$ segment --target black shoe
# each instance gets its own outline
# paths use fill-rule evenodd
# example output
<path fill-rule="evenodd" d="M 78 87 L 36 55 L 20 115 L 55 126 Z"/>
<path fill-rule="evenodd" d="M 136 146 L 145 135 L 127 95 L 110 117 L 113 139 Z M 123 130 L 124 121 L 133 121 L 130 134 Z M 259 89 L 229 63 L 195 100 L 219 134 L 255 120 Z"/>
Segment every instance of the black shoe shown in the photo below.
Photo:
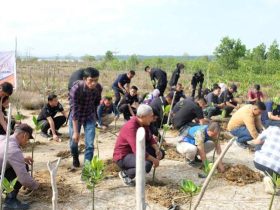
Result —
<path fill-rule="evenodd" d="M 195 160 L 193 160 L 197 163 L 202 163 L 202 160 L 200 159 L 196 156 L 195 155 Z"/>
<path fill-rule="evenodd" d="M 191 166 L 192 167 L 198 168 L 201 167 L 202 163 L 203 162 L 197 162 L 194 160 L 191 161 L 191 160 L 186 159 L 187 164 Z"/>
<path fill-rule="evenodd" d="M 49 138 L 52 137 L 48 134 L 42 131 L 40 134 L 40 135 L 45 138 Z"/>
<path fill-rule="evenodd" d="M 73 157 L 73 166 L 77 168 L 81 166 L 80 165 L 79 158 L 77 157 Z"/>
<path fill-rule="evenodd" d="M 25 210 L 29 209 L 29 204 L 23 203 L 18 200 L 19 199 L 13 198 L 7 198 L 4 203 L 3 206 L 3 210 Z"/>
<path fill-rule="evenodd" d="M 119 174 L 119 176 L 123 182 L 125 186 L 135 186 L 135 184 L 134 180 L 133 180 L 126 175 L 123 171 L 120 171 Z"/>
<path fill-rule="evenodd" d="M 237 146 L 241 147 L 242 149 L 246 149 L 250 146 L 249 145 L 247 142 L 241 142 L 243 143 L 236 141 L 235 141 Z"/>

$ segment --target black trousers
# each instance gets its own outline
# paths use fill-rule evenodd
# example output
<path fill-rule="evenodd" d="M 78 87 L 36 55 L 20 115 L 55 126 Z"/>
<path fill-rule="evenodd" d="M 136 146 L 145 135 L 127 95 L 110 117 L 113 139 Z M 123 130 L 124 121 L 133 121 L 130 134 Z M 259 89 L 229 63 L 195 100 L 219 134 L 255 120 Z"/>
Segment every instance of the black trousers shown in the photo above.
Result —
<path fill-rule="evenodd" d="M 58 117 L 54 117 L 53 119 L 55 126 L 55 130 L 59 130 L 59 129 L 66 121 L 66 120 L 65 116 L 56 116 Z M 42 132 L 47 133 L 49 128 L 50 128 L 50 124 L 49 124 L 48 120 L 42 120 L 38 123 L 41 123 L 42 126 L 41 129 Z"/>
<path fill-rule="evenodd" d="M 117 161 L 117 165 L 121 168 L 128 177 L 132 179 L 135 178 L 136 174 L 136 158 L 135 154 L 131 153 L 127 155 L 121 160 Z M 149 173 L 151 171 L 153 164 L 151 161 L 146 160 L 145 163 L 145 169 L 146 173 Z M 146 152 L 150 154 L 151 156 L 156 157 L 155 151 L 152 147 L 148 146 L 146 149 Z M 163 150 L 161 150 L 161 151 L 163 155 L 162 159 L 164 158 L 165 154 Z"/>
<path fill-rule="evenodd" d="M 13 119 L 11 119 L 11 135 L 13 133 L 15 125 L 15 120 Z M 0 135 L 6 135 L 6 132 L 0 124 Z"/>
<path fill-rule="evenodd" d="M 113 88 L 115 98 L 114 105 L 117 107 L 121 99 L 121 94 L 124 95 L 124 93 L 120 88 L 112 87 L 112 90 Z"/>
<path fill-rule="evenodd" d="M 270 174 L 268 175 L 273 176 L 273 172 L 274 173 L 279 176 L 280 176 L 280 174 L 279 174 L 273 170 L 256 162 L 254 160 L 254 164 L 257 169 L 264 172 Z"/>
<path fill-rule="evenodd" d="M 160 91 L 160 96 L 164 96 L 164 93 L 167 86 L 167 83 L 163 84 L 158 84 L 156 88 L 157 89 Z"/>
<path fill-rule="evenodd" d="M 198 83 L 193 83 L 192 86 L 192 97 L 195 98 L 196 86 L 197 88 Z M 201 96 L 201 92 L 203 83 L 199 83 L 198 94 L 199 99 Z"/>
<path fill-rule="evenodd" d="M 125 120 L 129 120 L 131 116 L 131 113 L 130 113 L 128 104 L 122 104 L 119 108 L 120 113 L 124 113 L 123 114 Z M 136 114 L 136 109 L 133 107 L 131 107 L 134 113 Z"/>

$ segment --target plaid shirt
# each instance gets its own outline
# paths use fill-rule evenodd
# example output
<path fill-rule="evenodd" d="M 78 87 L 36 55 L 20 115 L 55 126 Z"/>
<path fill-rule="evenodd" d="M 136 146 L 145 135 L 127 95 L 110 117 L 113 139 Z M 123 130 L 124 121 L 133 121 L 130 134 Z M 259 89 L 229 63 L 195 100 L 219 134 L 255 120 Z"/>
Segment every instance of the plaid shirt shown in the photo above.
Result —
<path fill-rule="evenodd" d="M 85 81 L 79 81 L 75 84 L 74 84 L 70 91 L 70 98 L 71 116 L 73 120 L 77 120 L 79 123 L 83 123 L 87 121 L 88 120 L 96 120 L 96 111 L 101 99 L 102 88 L 100 84 L 98 83 L 96 87 L 92 90 L 88 89 L 85 85 Z"/>
<path fill-rule="evenodd" d="M 275 126 L 270 126 L 264 131 L 259 135 L 259 137 L 264 143 L 261 149 L 261 150 L 255 152 L 255 156 L 254 161 L 264 166 L 273 170 L 279 174 L 280 174 L 280 128 Z"/>

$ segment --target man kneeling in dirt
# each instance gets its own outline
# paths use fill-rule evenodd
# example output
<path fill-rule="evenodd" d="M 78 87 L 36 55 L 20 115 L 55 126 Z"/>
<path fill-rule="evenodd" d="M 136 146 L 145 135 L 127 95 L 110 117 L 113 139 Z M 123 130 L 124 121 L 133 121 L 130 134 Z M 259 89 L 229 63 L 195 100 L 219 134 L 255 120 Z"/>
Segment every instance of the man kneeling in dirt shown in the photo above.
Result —
<path fill-rule="evenodd" d="M 48 138 L 52 136 L 54 141 L 60 141 L 58 136 L 62 135 L 58 131 L 61 126 L 66 122 L 67 115 L 63 108 L 63 107 L 59 102 L 56 94 L 50 94 L 48 97 L 48 103 L 44 105 L 38 117 L 38 122 L 42 125 L 41 128 L 41 136 Z M 64 115 L 60 116 L 56 116 L 57 112 L 60 112 Z M 50 130 L 49 134 L 48 132 L 49 128 Z"/>
<path fill-rule="evenodd" d="M 119 172 L 119 175 L 125 185 L 129 186 L 133 186 L 135 184 L 134 180 L 136 171 L 136 134 L 139 127 L 144 127 L 145 131 L 146 140 L 145 169 L 148 174 L 151 170 L 152 166 L 157 167 L 159 166 L 159 162 L 164 156 L 164 151 L 160 149 L 156 141 L 153 137 L 150 131 L 149 126 L 153 119 L 153 111 L 151 107 L 142 103 L 138 108 L 136 116 L 131 118 L 121 129 L 115 145 L 113 157 L 114 160 L 121 169 L 121 172 Z"/>
<path fill-rule="evenodd" d="M 222 154 L 221 153 L 221 149 L 220 145 L 218 141 L 218 137 L 220 132 L 220 127 L 217 122 L 212 122 L 208 125 L 200 125 L 188 128 L 187 132 L 185 132 L 182 140 L 177 143 L 177 151 L 182 154 L 185 155 L 188 162 L 190 166 L 195 166 L 199 163 L 203 162 L 207 160 L 206 154 L 211 151 L 215 148 L 218 155 Z M 221 171 L 219 172 L 224 172 L 224 166 L 222 162 L 220 162 L 217 168 Z M 199 155 L 200 159 L 196 156 Z"/>
<path fill-rule="evenodd" d="M 31 157 L 24 157 L 20 147 L 24 146 L 28 143 L 29 139 L 33 139 L 32 133 L 33 129 L 26 124 L 20 124 L 15 130 L 14 134 L 9 138 L 9 143 L 7 157 L 7 166 L 5 172 L 5 177 L 9 182 L 13 181 L 17 176 L 18 180 L 15 185 L 13 191 L 6 196 L 4 203 L 4 209 L 28 209 L 30 205 L 21 202 L 17 199 L 17 195 L 19 191 L 22 186 L 26 187 L 32 190 L 38 189 L 39 185 L 30 175 L 28 172 L 28 165 L 31 165 L 33 161 Z M 4 154 L 5 142 L 5 136 L 2 136 L 0 140 L 0 166 L 2 171 L 2 166 Z"/>

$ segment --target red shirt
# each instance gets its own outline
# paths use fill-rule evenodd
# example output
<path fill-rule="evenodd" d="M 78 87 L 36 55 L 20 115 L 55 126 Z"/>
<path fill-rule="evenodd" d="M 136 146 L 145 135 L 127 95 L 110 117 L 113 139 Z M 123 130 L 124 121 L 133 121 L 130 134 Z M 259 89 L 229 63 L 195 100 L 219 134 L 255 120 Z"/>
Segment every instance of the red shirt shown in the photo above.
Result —
<path fill-rule="evenodd" d="M 248 92 L 248 98 L 251 99 L 249 98 L 253 99 L 257 98 L 258 101 L 262 100 L 260 99 L 263 98 L 263 93 L 260 91 L 256 92 L 251 90 Z"/>
<path fill-rule="evenodd" d="M 132 117 L 121 129 L 116 142 L 113 155 L 113 159 L 116 161 L 123 159 L 126 155 L 131 153 L 136 154 L 136 137 L 137 129 L 141 127 L 137 119 L 137 117 Z M 150 131 L 149 127 L 144 127 L 146 136 L 146 146 L 148 145 L 152 145 L 157 143 L 155 139 L 153 137 Z M 146 158 L 148 155 L 148 153 L 146 153 Z"/>

